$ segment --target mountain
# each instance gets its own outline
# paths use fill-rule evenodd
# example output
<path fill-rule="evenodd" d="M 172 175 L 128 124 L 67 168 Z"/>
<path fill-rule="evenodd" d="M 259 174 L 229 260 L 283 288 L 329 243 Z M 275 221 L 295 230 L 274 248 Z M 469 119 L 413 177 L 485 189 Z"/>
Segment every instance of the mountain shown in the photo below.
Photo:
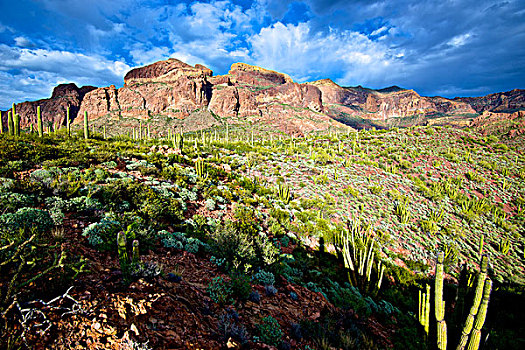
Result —
<path fill-rule="evenodd" d="M 482 113 L 498 113 L 498 118 L 525 109 L 525 90 L 515 90 L 480 97 L 447 99 L 442 97 L 425 97 L 412 90 L 394 86 L 378 90 L 361 87 L 343 87 L 328 79 L 298 84 L 285 74 L 243 63 L 234 63 L 227 75 L 214 76 L 211 70 L 199 64 L 192 66 L 176 59 L 171 58 L 142 67 L 133 69 L 124 76 L 124 86 L 118 89 L 114 86 L 95 88 L 91 86 L 79 88 L 72 84 L 58 85 L 49 99 L 17 104 L 17 111 L 21 116 L 21 126 L 36 125 L 36 106 L 41 105 L 45 123 L 64 125 L 66 107 L 70 106 L 73 123 L 80 123 L 82 118 L 75 118 L 87 111 L 90 121 L 97 126 L 106 125 L 111 129 L 133 127 L 143 122 L 153 123 L 156 131 L 182 127 L 187 131 L 203 129 L 224 123 L 250 125 L 269 130 L 297 134 L 334 127 L 345 128 L 349 126 L 355 128 L 447 124 L 458 126 L 468 126 Z M 2 121 L 6 126 L 7 112 L 2 112 Z"/>

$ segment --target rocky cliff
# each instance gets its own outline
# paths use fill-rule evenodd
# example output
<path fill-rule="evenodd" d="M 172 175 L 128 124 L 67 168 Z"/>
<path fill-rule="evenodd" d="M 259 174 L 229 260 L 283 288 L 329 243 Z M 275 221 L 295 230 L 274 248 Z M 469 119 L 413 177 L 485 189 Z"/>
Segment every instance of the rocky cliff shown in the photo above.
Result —
<path fill-rule="evenodd" d="M 36 123 L 36 106 L 41 105 L 46 124 L 55 123 L 63 126 L 66 108 L 70 107 L 72 119 L 86 111 L 94 124 L 113 126 L 136 126 L 139 122 L 154 121 L 157 129 L 179 127 L 189 130 L 205 128 L 226 122 L 260 126 L 268 129 L 299 134 L 309 131 L 325 129 L 329 127 L 403 126 L 427 124 L 448 124 L 464 126 L 472 122 L 473 118 L 484 112 L 504 113 L 525 110 L 525 90 L 517 90 L 480 97 L 448 99 L 440 97 L 424 97 L 413 91 L 394 86 L 379 90 L 368 89 L 363 87 L 343 87 L 328 79 L 299 84 L 285 74 L 242 63 L 234 63 L 227 75 L 214 76 L 211 70 L 201 65 L 192 66 L 172 58 L 128 71 L 124 78 L 124 86 L 118 89 L 114 86 L 97 88 L 91 87 L 78 88 L 73 84 L 60 85 L 55 89 L 51 98 L 17 105 L 23 127 Z M 76 118 L 74 123 L 80 123 L 82 118 Z M 3 112 L 4 126 L 6 117 Z"/>
<path fill-rule="evenodd" d="M 74 83 L 62 84 L 55 87 L 50 98 L 31 102 L 26 102 L 15 104 L 15 110 L 21 117 L 21 127 L 25 128 L 32 124 L 35 128 L 37 124 L 37 107 L 40 106 L 43 117 L 43 123 L 45 128 L 49 126 L 58 125 L 65 125 L 66 112 L 68 107 L 70 108 L 70 116 L 73 120 L 77 115 L 82 101 L 85 95 L 96 88 L 92 86 L 85 86 L 78 88 Z M 2 113 L 2 120 L 4 127 L 7 126 L 7 111 Z"/>
<path fill-rule="evenodd" d="M 525 90 L 519 89 L 515 89 L 510 91 L 491 94 L 480 97 L 470 97 L 456 98 L 453 100 L 464 102 L 469 104 L 480 114 L 486 111 L 497 113 L 512 113 L 521 110 L 525 110 Z"/>

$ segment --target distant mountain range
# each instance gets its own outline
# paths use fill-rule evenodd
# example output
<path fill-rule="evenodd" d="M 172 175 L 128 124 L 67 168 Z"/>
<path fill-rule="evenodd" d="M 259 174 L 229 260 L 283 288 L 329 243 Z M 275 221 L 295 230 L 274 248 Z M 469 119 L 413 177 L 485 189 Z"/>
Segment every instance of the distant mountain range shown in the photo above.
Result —
<path fill-rule="evenodd" d="M 63 84 L 56 87 L 51 98 L 17 104 L 15 108 L 20 115 L 22 128 L 32 124 L 36 126 L 36 108 L 41 105 L 45 125 L 64 125 L 67 106 L 74 122 L 79 123 L 81 119 L 75 117 L 87 111 L 90 120 L 98 124 L 133 126 L 140 122 L 156 121 L 164 127 L 181 127 L 188 131 L 202 129 L 223 123 L 238 124 L 247 123 L 271 130 L 296 134 L 325 129 L 329 127 L 382 128 L 397 126 L 430 125 L 482 126 L 493 121 L 514 120 L 514 134 L 525 132 L 522 120 L 525 113 L 525 90 L 518 89 L 479 97 L 446 98 L 420 96 L 417 92 L 395 86 L 377 90 L 360 87 L 343 87 L 328 79 L 298 84 L 285 74 L 242 63 L 233 64 L 228 74 L 214 77 L 211 70 L 201 65 L 192 66 L 173 58 L 129 71 L 124 78 L 125 85 L 121 88 L 84 86 L 79 88 L 74 84 Z M 2 111 L 2 123 L 7 126 L 7 111 Z"/>

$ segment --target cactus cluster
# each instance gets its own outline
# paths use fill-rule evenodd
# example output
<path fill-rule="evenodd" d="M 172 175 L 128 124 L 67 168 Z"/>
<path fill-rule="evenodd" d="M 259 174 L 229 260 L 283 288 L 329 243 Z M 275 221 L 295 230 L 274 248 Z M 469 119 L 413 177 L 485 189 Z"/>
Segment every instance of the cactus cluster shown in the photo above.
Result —
<path fill-rule="evenodd" d="M 488 264 L 488 257 L 483 255 L 477 280 L 473 304 L 462 329 L 462 334 L 456 349 L 463 350 L 468 345 L 468 350 L 478 350 L 481 336 L 481 329 L 485 321 L 490 295 L 492 288 L 492 280 L 487 276 Z M 447 346 L 447 325 L 444 319 L 445 315 L 445 302 L 443 299 L 444 261 L 444 252 L 438 252 L 437 257 L 435 275 L 434 308 L 437 325 L 437 348 L 441 350 L 446 350 Z M 428 315 L 430 304 L 428 300 L 430 293 L 430 288 L 427 284 L 427 290 L 425 294 L 420 291 L 419 306 L 419 320 L 428 335 Z"/>
<path fill-rule="evenodd" d="M 419 304 L 418 319 L 420 323 L 423 327 L 425 331 L 426 336 L 428 336 L 429 330 L 430 308 L 430 285 L 426 284 L 426 292 L 419 290 Z"/>
<path fill-rule="evenodd" d="M 195 169 L 198 177 L 204 179 L 205 179 L 208 177 L 208 173 L 207 171 L 205 162 L 201 159 L 198 159 L 195 163 Z"/>

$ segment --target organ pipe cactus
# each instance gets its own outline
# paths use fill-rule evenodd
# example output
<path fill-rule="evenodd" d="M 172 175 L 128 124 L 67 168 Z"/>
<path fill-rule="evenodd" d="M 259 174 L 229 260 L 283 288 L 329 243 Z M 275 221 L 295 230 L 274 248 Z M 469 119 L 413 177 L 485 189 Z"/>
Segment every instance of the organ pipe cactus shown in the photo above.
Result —
<path fill-rule="evenodd" d="M 0 110 L 0 134 L 4 133 L 3 127 L 3 123 L 2 114 Z"/>
<path fill-rule="evenodd" d="M 41 107 L 39 105 L 37 108 L 37 125 L 39 136 L 39 137 L 43 137 L 43 124 L 41 111 Z"/>
<path fill-rule="evenodd" d="M 375 239 L 373 239 L 367 229 L 362 228 L 358 220 L 355 220 L 348 224 L 348 231 L 341 232 L 336 238 L 336 244 L 342 253 L 345 267 L 349 270 L 348 273 L 349 282 L 355 287 L 361 288 L 363 291 L 367 291 L 370 284 L 375 254 L 373 250 L 375 243 Z M 379 260 L 377 266 L 377 277 L 375 289 L 379 290 L 381 286 L 385 268 Z"/>
<path fill-rule="evenodd" d="M 84 137 L 86 140 L 89 139 L 89 130 L 88 119 L 88 115 L 87 111 L 84 111 Z"/>
<path fill-rule="evenodd" d="M 291 196 L 290 189 L 288 185 L 283 184 L 279 183 L 278 185 L 278 189 L 277 190 L 279 199 L 284 203 L 287 204 L 290 202 Z"/>
<path fill-rule="evenodd" d="M 427 337 L 428 336 L 429 330 L 430 307 L 430 285 L 426 284 L 426 292 L 419 290 L 419 307 L 418 318 L 420 323 L 424 328 Z"/>
<path fill-rule="evenodd" d="M 208 177 L 208 173 L 206 170 L 206 165 L 202 159 L 198 159 L 195 163 L 195 169 L 198 177 L 204 179 Z"/>

